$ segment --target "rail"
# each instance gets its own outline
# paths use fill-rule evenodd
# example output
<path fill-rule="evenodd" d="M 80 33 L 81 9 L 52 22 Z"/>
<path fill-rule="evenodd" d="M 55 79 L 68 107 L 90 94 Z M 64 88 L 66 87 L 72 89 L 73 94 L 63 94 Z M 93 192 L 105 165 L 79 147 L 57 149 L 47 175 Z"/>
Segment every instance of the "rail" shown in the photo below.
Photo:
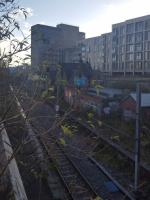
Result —
<path fill-rule="evenodd" d="M 130 160 L 134 162 L 135 161 L 134 156 L 135 155 L 131 153 L 127 150 L 123 149 L 120 145 L 115 143 L 109 139 L 102 135 L 98 133 L 98 131 L 93 129 L 83 122 L 82 122 L 75 117 L 74 116 L 70 116 L 71 118 L 72 119 L 79 123 L 79 124 L 83 126 L 93 133 L 96 136 L 101 139 L 112 147 L 118 151 L 123 155 L 130 159 Z M 145 162 L 141 161 L 140 166 L 145 170 L 149 172 L 150 172 L 150 168 Z"/>

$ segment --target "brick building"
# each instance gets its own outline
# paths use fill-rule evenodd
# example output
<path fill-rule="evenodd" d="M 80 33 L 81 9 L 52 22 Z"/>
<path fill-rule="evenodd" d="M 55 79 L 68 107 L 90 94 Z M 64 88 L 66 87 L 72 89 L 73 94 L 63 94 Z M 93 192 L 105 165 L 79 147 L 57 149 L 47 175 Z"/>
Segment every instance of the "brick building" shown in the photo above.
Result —
<path fill-rule="evenodd" d="M 122 101 L 120 105 L 121 108 L 123 112 L 123 116 L 126 118 L 130 118 L 135 119 L 136 115 L 136 93 L 132 93 L 123 100 Z M 150 119 L 150 93 L 142 93 L 141 96 L 141 108 L 143 116 L 146 119 Z"/>

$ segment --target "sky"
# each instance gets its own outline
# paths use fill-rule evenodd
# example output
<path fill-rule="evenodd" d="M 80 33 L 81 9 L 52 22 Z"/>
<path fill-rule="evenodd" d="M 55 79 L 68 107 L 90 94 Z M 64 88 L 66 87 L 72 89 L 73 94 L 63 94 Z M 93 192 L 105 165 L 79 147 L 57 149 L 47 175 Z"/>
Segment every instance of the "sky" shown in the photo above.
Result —
<path fill-rule="evenodd" d="M 64 23 L 72 25 L 80 26 L 80 31 L 86 32 L 86 38 L 91 37 L 97 36 L 107 32 L 110 32 L 112 24 L 118 23 L 129 19 L 150 14 L 150 0 L 19 0 L 20 5 L 28 9 L 30 14 L 26 22 L 23 23 L 24 30 L 26 34 L 31 25 L 39 24 L 43 24 L 53 26 L 55 26 L 60 23 Z"/>

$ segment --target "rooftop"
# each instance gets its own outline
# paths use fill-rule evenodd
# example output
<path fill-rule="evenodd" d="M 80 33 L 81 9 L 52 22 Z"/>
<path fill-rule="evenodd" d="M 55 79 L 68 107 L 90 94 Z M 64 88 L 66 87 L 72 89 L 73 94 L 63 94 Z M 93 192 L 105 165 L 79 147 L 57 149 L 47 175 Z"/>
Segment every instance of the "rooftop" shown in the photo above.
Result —
<path fill-rule="evenodd" d="M 142 93 L 141 96 L 141 107 L 150 107 L 150 93 Z M 134 100 L 135 102 L 136 100 L 136 93 L 131 93 L 130 95 Z"/>
<path fill-rule="evenodd" d="M 113 24 L 112 26 L 115 27 L 119 25 L 124 25 L 124 23 L 128 24 L 129 23 L 133 23 L 146 20 L 149 19 L 150 19 L 150 15 L 146 15 L 144 16 L 138 17 L 126 20 L 125 21 Z"/>

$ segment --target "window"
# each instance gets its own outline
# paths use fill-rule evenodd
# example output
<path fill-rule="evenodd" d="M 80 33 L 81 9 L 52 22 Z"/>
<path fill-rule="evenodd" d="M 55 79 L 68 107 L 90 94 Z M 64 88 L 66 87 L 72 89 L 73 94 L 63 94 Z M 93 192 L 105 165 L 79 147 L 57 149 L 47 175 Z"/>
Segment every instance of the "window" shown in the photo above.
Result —
<path fill-rule="evenodd" d="M 127 54 L 127 60 L 129 61 L 133 61 L 134 59 L 134 54 Z"/>
<path fill-rule="evenodd" d="M 132 71 L 134 66 L 133 62 L 127 62 L 126 64 L 126 68 L 128 71 Z"/>
<path fill-rule="evenodd" d="M 145 60 L 150 60 L 150 52 L 145 52 Z"/>
<path fill-rule="evenodd" d="M 98 50 L 97 46 L 94 47 L 94 52 L 97 52 Z"/>
<path fill-rule="evenodd" d="M 134 35 L 132 34 L 128 35 L 127 36 L 127 43 L 134 43 Z"/>
<path fill-rule="evenodd" d="M 127 52 L 133 52 L 134 50 L 134 45 L 127 45 Z"/>
<path fill-rule="evenodd" d="M 125 55 L 124 54 L 120 54 L 119 59 L 120 64 L 121 63 L 125 61 Z"/>
<path fill-rule="evenodd" d="M 138 31 L 142 31 L 143 29 L 143 22 L 137 22 L 135 25 L 135 30 Z"/>
<path fill-rule="evenodd" d="M 120 64 L 119 66 L 122 71 L 124 68 L 124 63 L 123 62 L 121 63 Z"/>
<path fill-rule="evenodd" d="M 126 27 L 122 26 L 120 28 L 120 35 L 126 34 L 125 33 L 125 28 Z"/>
<path fill-rule="evenodd" d="M 145 69 L 146 71 L 150 71 L 150 62 L 145 62 Z"/>
<path fill-rule="evenodd" d="M 115 53 L 116 52 L 116 48 L 113 47 L 112 49 L 112 53 Z"/>
<path fill-rule="evenodd" d="M 142 62 L 136 62 L 135 64 L 135 68 L 139 70 L 143 69 L 142 68 Z"/>
<path fill-rule="evenodd" d="M 82 51 L 85 51 L 85 47 L 82 47 Z"/>
<path fill-rule="evenodd" d="M 120 39 L 120 44 L 125 44 L 125 37 L 121 36 Z"/>
<path fill-rule="evenodd" d="M 90 47 L 87 47 L 86 50 L 88 52 L 90 52 Z"/>
<path fill-rule="evenodd" d="M 115 35 L 112 40 L 114 45 L 118 44 L 118 39 Z"/>
<path fill-rule="evenodd" d="M 134 31 L 134 24 L 127 24 L 127 33 L 133 33 Z"/>
<path fill-rule="evenodd" d="M 150 40 L 150 31 L 146 31 L 145 34 L 145 40 Z"/>
<path fill-rule="evenodd" d="M 113 56 L 112 59 L 114 61 L 116 61 L 116 56 Z"/>
<path fill-rule="evenodd" d="M 124 61 L 125 61 L 125 55 L 121 55 L 121 60 Z"/>
<path fill-rule="evenodd" d="M 141 42 L 143 39 L 143 34 L 141 33 L 136 33 L 135 38 L 136 43 L 137 42 Z"/>
<path fill-rule="evenodd" d="M 135 44 L 135 51 L 142 51 L 142 43 L 137 43 L 139 44 Z"/>
<path fill-rule="evenodd" d="M 139 52 L 135 54 L 135 59 L 138 60 L 142 60 L 142 53 Z"/>
<path fill-rule="evenodd" d="M 115 62 L 113 62 L 112 65 L 113 70 L 117 70 L 117 63 Z"/>
<path fill-rule="evenodd" d="M 150 29 L 150 20 L 146 20 L 145 24 L 145 28 L 146 30 Z"/>
<path fill-rule="evenodd" d="M 113 35 L 118 35 L 118 28 L 113 28 Z"/>
<path fill-rule="evenodd" d="M 150 50 L 150 42 L 145 42 L 145 50 Z"/>
<path fill-rule="evenodd" d="M 115 46 L 112 50 L 112 52 L 116 54 L 118 50 L 117 46 L 116 48 Z"/>
<path fill-rule="evenodd" d="M 105 39 L 105 38 L 103 38 L 102 43 L 104 46 L 106 42 Z"/>
<path fill-rule="evenodd" d="M 82 61 L 85 62 L 86 61 L 85 57 L 82 57 Z"/>
<path fill-rule="evenodd" d="M 120 53 L 124 53 L 125 51 L 125 46 L 120 46 Z"/>

